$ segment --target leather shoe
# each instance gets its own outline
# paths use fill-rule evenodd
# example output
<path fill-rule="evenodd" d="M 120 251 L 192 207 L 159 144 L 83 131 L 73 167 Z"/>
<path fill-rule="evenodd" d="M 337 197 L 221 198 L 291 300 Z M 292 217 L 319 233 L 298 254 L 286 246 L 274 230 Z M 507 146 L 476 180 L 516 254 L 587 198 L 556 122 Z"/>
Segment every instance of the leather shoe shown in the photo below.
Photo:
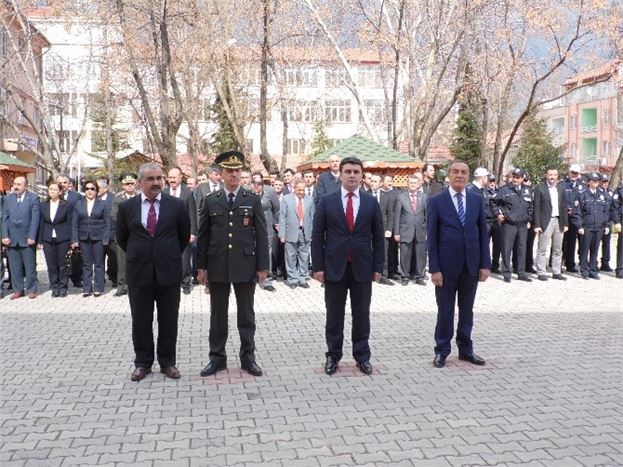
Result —
<path fill-rule="evenodd" d="M 357 362 L 356 364 L 358 369 L 364 374 L 368 375 L 372 374 L 373 368 L 370 362 L 369 361 L 366 361 L 362 362 Z"/>
<path fill-rule="evenodd" d="M 27 295 L 29 299 L 35 299 L 37 296 L 38 295 L 34 292 L 29 292 Z"/>
<path fill-rule="evenodd" d="M 290 289 L 294 289 L 298 286 L 296 285 L 298 284 L 294 283 L 287 282 L 286 284 Z"/>
<path fill-rule="evenodd" d="M 191 290 L 190 287 L 184 287 L 183 290 L 183 294 L 185 295 L 189 295 L 191 294 Z"/>
<path fill-rule="evenodd" d="M 425 280 L 420 278 L 415 280 L 415 284 L 422 286 L 426 286 L 426 282 Z"/>
<path fill-rule="evenodd" d="M 337 371 L 338 367 L 338 361 L 335 357 L 331 356 L 327 356 L 324 368 L 324 370 L 327 375 L 331 375 L 335 373 Z"/>
<path fill-rule="evenodd" d="M 205 367 L 201 370 L 200 375 L 201 376 L 205 377 L 206 376 L 210 376 L 215 374 L 219 371 L 227 369 L 227 366 L 225 362 L 211 361 L 210 362 L 206 367 Z"/>
<path fill-rule="evenodd" d="M 404 286 L 408 286 L 409 282 L 409 279 L 405 278 L 401 280 L 401 285 Z"/>
<path fill-rule="evenodd" d="M 615 277 L 619 279 L 623 279 L 623 272 L 616 272 Z"/>
<path fill-rule="evenodd" d="M 13 300 L 23 297 L 24 297 L 24 292 L 16 292 L 11 295 L 10 294 L 10 299 Z"/>
<path fill-rule="evenodd" d="M 394 282 L 393 282 L 386 277 L 382 275 L 379 281 L 380 284 L 392 286 L 395 285 Z"/>
<path fill-rule="evenodd" d="M 518 280 L 526 282 L 532 282 L 532 279 L 530 278 L 526 275 L 519 275 L 518 278 Z"/>
<path fill-rule="evenodd" d="M 181 375 L 178 369 L 174 366 L 170 366 L 165 368 L 161 368 L 160 371 L 161 373 L 165 374 L 165 376 L 171 379 L 180 379 Z"/>
<path fill-rule="evenodd" d="M 131 376 L 131 381 L 133 381 L 137 382 L 143 379 L 149 374 L 151 373 L 151 368 L 136 367 Z"/>
<path fill-rule="evenodd" d="M 551 277 L 556 280 L 566 281 L 568 279 L 562 274 L 555 274 Z"/>
<path fill-rule="evenodd" d="M 62 298 L 67 296 L 67 291 L 65 290 L 63 290 L 59 292 L 59 297 L 61 297 Z"/>
<path fill-rule="evenodd" d="M 264 287 L 264 289 L 265 291 L 274 292 L 276 291 L 275 287 L 272 285 L 268 285 Z"/>
<path fill-rule="evenodd" d="M 241 369 L 245 371 L 254 376 L 262 376 L 263 373 L 262 370 L 256 362 L 249 362 L 241 364 Z"/>
<path fill-rule="evenodd" d="M 540 275 L 537 277 L 539 281 L 547 281 L 548 279 L 549 278 L 545 275 Z"/>
<path fill-rule="evenodd" d="M 447 358 L 439 354 L 436 354 L 433 361 L 433 364 L 435 368 L 443 368 L 445 365 L 446 359 Z"/>
<path fill-rule="evenodd" d="M 504 277 L 504 282 L 509 283 L 511 283 L 511 278 L 509 277 Z"/>
<path fill-rule="evenodd" d="M 479 365 L 481 366 L 486 364 L 485 360 L 477 355 L 472 353 L 473 354 L 459 354 L 459 360 L 466 361 L 467 361 L 475 365 Z"/>
<path fill-rule="evenodd" d="M 128 294 L 127 290 L 119 290 L 119 289 L 115 292 L 114 296 L 117 297 L 123 296 Z"/>
<path fill-rule="evenodd" d="M 299 287 L 306 289 L 310 288 L 309 284 L 306 282 L 304 283 L 299 283 Z"/>

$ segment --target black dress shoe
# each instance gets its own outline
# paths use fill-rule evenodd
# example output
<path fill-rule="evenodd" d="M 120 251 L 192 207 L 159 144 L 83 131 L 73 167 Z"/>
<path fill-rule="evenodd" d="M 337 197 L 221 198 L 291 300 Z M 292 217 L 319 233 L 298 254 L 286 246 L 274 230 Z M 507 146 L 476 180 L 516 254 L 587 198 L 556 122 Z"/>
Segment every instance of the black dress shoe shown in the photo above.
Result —
<path fill-rule="evenodd" d="M 582 279 L 587 280 L 589 280 L 589 276 L 587 274 L 586 276 L 582 276 Z"/>
<path fill-rule="evenodd" d="M 560 274 L 554 274 L 552 277 L 553 279 L 558 280 L 566 281 L 567 279 L 564 275 Z"/>
<path fill-rule="evenodd" d="M 276 291 L 275 287 L 272 285 L 268 285 L 264 287 L 264 289 L 265 291 L 274 292 Z"/>
<path fill-rule="evenodd" d="M 386 277 L 385 276 L 381 276 L 379 283 L 383 285 L 387 285 L 391 286 L 395 285 L 394 282 L 393 282 Z"/>
<path fill-rule="evenodd" d="M 262 376 L 263 373 L 262 370 L 256 362 L 249 362 L 241 364 L 241 369 L 245 371 L 254 376 Z"/>
<path fill-rule="evenodd" d="M 425 280 L 420 278 L 421 279 L 416 279 L 415 282 L 417 285 L 426 286 L 426 282 Z"/>
<path fill-rule="evenodd" d="M 615 277 L 619 279 L 623 279 L 623 272 L 616 272 Z"/>
<path fill-rule="evenodd" d="M 137 382 L 142 380 L 143 379 L 148 375 L 151 373 L 151 368 L 136 367 L 135 369 L 131 375 L 131 381 Z"/>
<path fill-rule="evenodd" d="M 114 296 L 117 297 L 123 296 L 128 294 L 127 290 L 122 289 L 118 289 L 115 293 Z"/>
<path fill-rule="evenodd" d="M 467 361 L 475 365 L 479 365 L 480 366 L 485 365 L 486 361 L 482 358 L 473 353 L 471 354 L 459 354 L 459 360 L 466 361 Z"/>
<path fill-rule="evenodd" d="M 613 270 L 609 265 L 605 264 L 601 266 L 600 270 L 606 272 L 612 272 Z"/>
<path fill-rule="evenodd" d="M 538 278 L 539 281 L 547 281 L 548 279 L 549 278 L 545 275 L 539 275 Z"/>
<path fill-rule="evenodd" d="M 362 362 L 357 362 L 356 365 L 359 370 L 364 374 L 368 375 L 372 374 L 373 368 L 370 362 L 369 361 L 366 361 Z"/>
<path fill-rule="evenodd" d="M 92 295 L 91 293 L 83 293 L 82 296 L 84 298 L 86 298 Z"/>
<path fill-rule="evenodd" d="M 225 362 L 211 361 L 210 362 L 206 367 L 205 367 L 201 370 L 200 375 L 201 376 L 205 377 L 206 376 L 210 376 L 215 374 L 219 371 L 227 369 L 227 366 Z"/>
<path fill-rule="evenodd" d="M 102 294 L 102 292 L 94 292 L 94 294 L 93 294 L 95 298 L 97 298 L 101 296 Z"/>
<path fill-rule="evenodd" d="M 65 290 L 63 290 L 59 292 L 59 297 L 66 297 L 67 295 L 67 291 Z"/>
<path fill-rule="evenodd" d="M 590 276 L 591 279 L 600 280 L 600 277 L 598 275 L 597 275 Z"/>
<path fill-rule="evenodd" d="M 306 289 L 310 288 L 309 284 L 306 282 L 304 283 L 299 283 L 299 287 Z"/>
<path fill-rule="evenodd" d="M 407 286 L 409 283 L 409 279 L 405 278 L 404 277 L 401 281 L 401 285 L 403 286 Z"/>
<path fill-rule="evenodd" d="M 526 268 L 526 272 L 529 273 L 536 274 L 537 272 L 535 268 L 533 267 L 529 267 L 531 268 Z"/>
<path fill-rule="evenodd" d="M 56 298 L 60 296 L 58 292 L 57 291 L 53 291 L 52 294 L 52 298 Z"/>
<path fill-rule="evenodd" d="M 526 282 L 532 282 L 532 279 L 530 278 L 526 275 L 519 275 L 518 278 L 518 280 Z"/>
<path fill-rule="evenodd" d="M 572 268 L 566 268 L 566 272 L 569 273 L 578 273 L 578 270 L 574 267 L 570 267 Z"/>
<path fill-rule="evenodd" d="M 296 283 L 291 283 L 287 282 L 286 284 L 290 289 L 294 289 L 298 286 L 297 285 Z"/>
<path fill-rule="evenodd" d="M 511 278 L 509 277 L 504 277 L 504 282 L 509 283 L 511 282 Z"/>
<path fill-rule="evenodd" d="M 183 287 L 183 294 L 185 295 L 189 295 L 191 294 L 191 290 L 190 287 Z"/>
<path fill-rule="evenodd" d="M 433 359 L 433 364 L 435 368 L 443 368 L 445 365 L 446 359 L 447 358 L 439 354 L 436 354 L 434 360 Z"/>
<path fill-rule="evenodd" d="M 161 373 L 165 374 L 165 376 L 171 379 L 180 379 L 181 375 L 178 369 L 174 366 L 170 366 L 165 368 L 161 368 L 160 371 Z"/>
<path fill-rule="evenodd" d="M 337 371 L 338 367 L 338 360 L 334 357 L 330 356 L 326 356 L 326 361 L 324 366 L 324 370 L 327 375 L 331 375 L 335 373 Z"/>

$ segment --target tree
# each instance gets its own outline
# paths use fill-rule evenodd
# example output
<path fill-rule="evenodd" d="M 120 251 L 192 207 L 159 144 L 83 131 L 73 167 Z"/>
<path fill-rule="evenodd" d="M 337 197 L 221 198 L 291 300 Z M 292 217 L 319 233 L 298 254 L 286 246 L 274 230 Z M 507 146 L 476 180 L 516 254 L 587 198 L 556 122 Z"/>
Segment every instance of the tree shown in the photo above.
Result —
<path fill-rule="evenodd" d="M 481 148 L 481 129 L 479 123 L 480 120 L 478 107 L 469 102 L 469 99 L 465 99 L 460 105 L 456 127 L 454 129 L 450 151 L 453 157 L 467 162 L 472 172 L 479 165 Z"/>
<path fill-rule="evenodd" d="M 325 151 L 330 147 L 330 141 L 326 133 L 325 125 L 323 120 L 317 120 L 314 124 L 313 130 L 314 134 L 311 143 L 311 148 L 310 159 Z"/>
<path fill-rule="evenodd" d="M 561 173 L 566 171 L 567 167 L 563 154 L 564 150 L 564 146 L 557 147 L 553 145 L 551 135 L 548 133 L 545 122 L 541 119 L 536 119 L 533 113 L 524 120 L 523 133 L 521 137 L 519 150 L 513 161 L 514 165 L 525 170 L 530 180 L 535 184 L 542 180 L 545 173 L 548 168 L 556 168 Z"/>
<path fill-rule="evenodd" d="M 241 150 L 241 148 L 230 120 L 227 115 L 221 98 L 218 95 L 212 109 L 214 114 L 213 119 L 218 124 L 218 129 L 214 136 L 214 141 L 212 145 L 213 151 L 217 154 L 228 151 L 235 150 Z M 229 94 L 226 90 L 225 95 L 226 99 L 229 98 Z"/>

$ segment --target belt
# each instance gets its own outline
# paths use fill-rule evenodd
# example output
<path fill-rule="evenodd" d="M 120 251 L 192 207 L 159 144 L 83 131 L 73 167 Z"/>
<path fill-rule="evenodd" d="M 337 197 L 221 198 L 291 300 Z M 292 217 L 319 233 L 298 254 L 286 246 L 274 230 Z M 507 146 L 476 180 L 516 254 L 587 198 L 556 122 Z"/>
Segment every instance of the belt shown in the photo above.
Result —
<path fill-rule="evenodd" d="M 551 218 L 559 218 L 559 216 L 551 216 Z"/>

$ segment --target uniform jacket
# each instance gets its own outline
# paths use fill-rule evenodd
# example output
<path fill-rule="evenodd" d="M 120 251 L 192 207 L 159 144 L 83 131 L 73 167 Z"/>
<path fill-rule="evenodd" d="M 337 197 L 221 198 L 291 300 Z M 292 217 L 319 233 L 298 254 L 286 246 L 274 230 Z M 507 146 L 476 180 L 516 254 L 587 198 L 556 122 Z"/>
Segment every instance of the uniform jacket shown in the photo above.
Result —
<path fill-rule="evenodd" d="M 569 221 L 570 223 L 577 227 L 579 226 L 581 216 L 579 206 L 579 198 L 581 193 L 587 189 L 587 186 L 584 181 L 580 178 L 575 181 L 573 181 L 567 177 L 561 183 L 565 191 Z"/>
<path fill-rule="evenodd" d="M 314 192 L 314 201 L 317 207 L 320 200 L 325 194 L 332 193 L 336 191 L 340 191 L 341 183 L 338 175 L 337 179 L 329 170 L 320 174 L 317 180 Z"/>
<path fill-rule="evenodd" d="M 41 203 L 40 207 L 39 242 L 52 242 L 52 229 L 56 234 L 56 242 L 71 241 L 71 230 L 72 226 L 71 219 L 71 212 L 68 204 L 65 200 L 60 200 L 54 219 L 50 218 L 50 202 L 48 201 Z"/>
<path fill-rule="evenodd" d="M 182 200 L 162 193 L 155 235 L 152 237 L 141 222 L 141 211 L 142 197 L 138 195 L 127 201 L 119 204 L 116 226 L 116 239 L 118 244 L 126 253 L 126 267 L 127 283 L 129 287 L 144 287 L 153 285 L 154 276 L 158 285 L 167 286 L 179 286 L 182 281 L 182 253 L 188 244 L 190 235 L 190 217 Z"/>
<path fill-rule="evenodd" d="M 617 223 L 621 223 L 623 219 L 623 184 L 613 191 L 613 194 L 611 210 L 611 218 L 612 222 Z"/>
<path fill-rule="evenodd" d="M 111 238 L 111 205 L 97 198 L 94 201 L 92 211 L 90 217 L 88 214 L 86 197 L 84 197 L 75 204 L 72 216 L 72 243 L 88 240 L 100 240 L 104 242 L 109 242 Z"/>
<path fill-rule="evenodd" d="M 502 213 L 505 218 L 504 222 L 513 225 L 524 225 L 532 221 L 533 211 L 533 197 L 532 190 L 526 185 L 516 186 L 512 184 L 507 184 L 498 190 L 497 195 L 490 200 L 498 208 L 498 213 Z"/>
<path fill-rule="evenodd" d="M 420 242 L 425 242 L 427 233 L 426 220 L 427 211 L 426 206 L 427 197 L 421 190 L 416 193 L 417 204 L 415 213 L 413 210 L 409 191 L 403 191 L 398 194 L 395 205 L 394 221 L 394 225 L 393 229 L 394 235 L 400 235 L 400 241 L 408 243 L 413 241 Z"/>
<path fill-rule="evenodd" d="M 285 195 L 282 199 L 280 204 L 279 227 L 279 238 L 285 238 L 287 242 L 297 242 L 298 240 L 300 229 L 299 227 L 300 223 L 297 213 L 297 207 L 298 199 L 294 193 Z M 313 228 L 314 202 L 312 198 L 308 196 L 304 196 L 302 201 L 303 203 L 303 233 L 306 241 L 311 241 L 312 232 Z"/>
<path fill-rule="evenodd" d="M 346 271 L 348 251 L 352 253 L 352 273 L 355 280 L 359 282 L 366 282 L 371 281 L 375 272 L 382 273 L 384 260 L 384 233 L 382 216 L 379 204 L 374 197 L 360 190 L 360 204 L 352 234 L 348 229 L 341 197 L 341 189 L 321 198 L 314 215 L 314 224 L 312 236 L 312 266 L 314 272 L 324 271 L 326 281 L 340 281 Z"/>
<path fill-rule="evenodd" d="M 610 204 L 602 190 L 598 189 L 593 193 L 588 189 L 579 194 L 579 207 L 580 215 L 578 227 L 593 231 L 604 230 L 610 220 Z"/>
<path fill-rule="evenodd" d="M 266 220 L 260 198 L 250 191 L 240 187 L 231 209 L 224 189 L 209 195 L 204 199 L 199 217 L 199 226 L 197 238 L 197 269 L 207 269 L 208 282 L 225 283 L 253 282 L 257 271 L 269 270 L 268 238 Z"/>
<path fill-rule="evenodd" d="M 542 182 L 535 187 L 534 194 L 534 227 L 545 230 L 549 224 L 552 215 L 551 198 L 547 182 Z M 567 208 L 566 193 L 564 187 L 559 183 L 556 187 L 558 195 L 558 209 L 559 213 L 558 222 L 561 230 L 569 224 Z"/>
<path fill-rule="evenodd" d="M 466 213 L 465 226 L 462 225 L 448 189 L 445 189 L 442 193 L 429 199 L 428 204 L 428 238 L 429 271 L 433 273 L 440 272 L 444 275 L 455 277 L 459 276 L 465 266 L 470 274 L 477 276 L 479 269 L 491 269 L 491 261 L 489 247 L 489 242 L 484 205 L 478 195 L 466 191 Z"/>
<path fill-rule="evenodd" d="M 23 195 L 22 203 L 17 204 L 17 197 L 14 192 L 5 195 L 2 216 L 2 238 L 10 238 L 10 247 L 20 246 L 25 247 L 28 239 L 37 240 L 40 217 L 40 201 L 38 196 L 34 193 L 26 190 Z"/>

